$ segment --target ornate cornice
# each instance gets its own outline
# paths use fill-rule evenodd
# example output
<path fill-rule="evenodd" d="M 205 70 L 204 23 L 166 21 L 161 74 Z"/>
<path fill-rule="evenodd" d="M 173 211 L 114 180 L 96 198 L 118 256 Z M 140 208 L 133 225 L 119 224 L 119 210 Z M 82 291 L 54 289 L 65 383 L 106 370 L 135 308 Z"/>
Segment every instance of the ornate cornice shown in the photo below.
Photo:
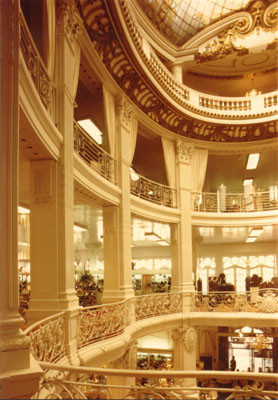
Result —
<path fill-rule="evenodd" d="M 186 100 L 186 93 L 183 94 L 182 85 L 178 92 L 174 90 L 166 93 L 174 99 L 171 103 L 154 86 L 151 77 L 155 76 L 157 81 L 164 88 L 163 84 L 159 82 L 158 76 L 162 76 L 166 85 L 168 78 L 162 70 L 156 75 L 149 66 L 151 58 L 147 57 L 141 44 L 139 32 L 133 30 L 134 24 L 129 27 L 137 38 L 134 42 L 143 61 L 150 71 L 149 75 L 137 71 L 127 54 L 127 48 L 120 41 L 114 29 L 115 21 L 111 21 L 111 10 L 107 10 L 106 7 L 113 7 L 114 2 L 101 0 L 97 2 L 88 2 L 84 0 L 78 0 L 78 7 L 88 34 L 94 48 L 110 75 L 122 90 L 135 105 L 143 111 L 146 116 L 167 130 L 185 137 L 201 140 L 217 142 L 241 142 L 266 139 L 276 137 L 277 131 L 273 123 L 241 125 L 227 125 L 227 121 L 223 124 L 212 123 L 195 119 L 185 114 L 186 108 L 191 112 L 217 119 L 221 118 L 215 112 L 211 113 L 191 106 Z M 175 102 L 185 108 L 184 112 L 175 107 Z M 234 119 L 234 114 L 225 115 L 225 119 Z M 122 0 L 119 6 L 126 6 L 127 2 Z M 248 118 L 256 117 L 249 114 Z M 157 61 L 153 67 L 158 66 Z"/>

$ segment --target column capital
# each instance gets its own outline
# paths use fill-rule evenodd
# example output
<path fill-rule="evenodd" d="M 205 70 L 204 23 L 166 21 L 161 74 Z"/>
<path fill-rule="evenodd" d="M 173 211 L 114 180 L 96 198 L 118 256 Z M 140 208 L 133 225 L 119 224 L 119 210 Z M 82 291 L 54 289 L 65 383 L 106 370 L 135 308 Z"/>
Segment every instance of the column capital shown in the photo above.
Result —
<path fill-rule="evenodd" d="M 81 33 L 82 21 L 77 11 L 75 4 L 73 0 L 58 0 L 57 5 L 57 10 L 58 20 L 60 24 L 63 24 L 64 31 L 68 38 L 71 42 L 75 41 L 80 33 Z"/>
<path fill-rule="evenodd" d="M 174 329 L 172 332 L 172 337 L 174 342 L 179 342 L 183 343 L 185 350 L 190 353 L 196 348 L 197 340 L 197 336 L 196 329 L 193 327 L 184 327 L 186 328 L 182 328 Z"/>
<path fill-rule="evenodd" d="M 130 124 L 133 117 L 134 119 L 135 113 L 134 108 L 131 106 L 129 102 L 127 102 L 125 98 L 121 96 L 120 96 L 116 98 L 115 105 L 116 115 L 118 119 L 121 123 L 123 125 L 128 129 L 130 128 Z"/>
<path fill-rule="evenodd" d="M 194 150 L 194 146 L 191 144 L 182 140 L 177 140 L 176 142 L 176 146 L 177 160 L 182 163 L 189 164 L 191 164 L 191 158 Z"/>

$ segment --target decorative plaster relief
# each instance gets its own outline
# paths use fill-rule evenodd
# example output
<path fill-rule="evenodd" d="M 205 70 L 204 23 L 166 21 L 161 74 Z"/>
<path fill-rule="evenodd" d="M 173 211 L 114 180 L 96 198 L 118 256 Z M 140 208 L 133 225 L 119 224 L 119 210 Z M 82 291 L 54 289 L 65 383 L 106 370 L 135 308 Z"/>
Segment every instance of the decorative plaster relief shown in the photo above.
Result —
<path fill-rule="evenodd" d="M 189 328 L 184 328 L 176 329 L 172 332 L 172 336 L 173 340 L 178 342 L 182 342 L 184 346 L 186 351 L 190 353 L 195 349 L 197 341 L 197 336 L 195 328 L 191 327 L 187 327 Z"/>
<path fill-rule="evenodd" d="M 177 157 L 179 162 L 184 162 L 182 163 L 190 164 L 191 162 L 191 157 L 193 153 L 194 149 L 194 146 L 186 142 L 179 140 L 177 140 L 176 145 Z"/>
<path fill-rule="evenodd" d="M 69 39 L 71 41 L 75 41 L 80 33 L 81 31 L 82 21 L 81 21 L 74 3 L 72 0 L 58 0 L 57 8 L 58 20 L 63 23 L 64 27 L 64 31 Z"/>

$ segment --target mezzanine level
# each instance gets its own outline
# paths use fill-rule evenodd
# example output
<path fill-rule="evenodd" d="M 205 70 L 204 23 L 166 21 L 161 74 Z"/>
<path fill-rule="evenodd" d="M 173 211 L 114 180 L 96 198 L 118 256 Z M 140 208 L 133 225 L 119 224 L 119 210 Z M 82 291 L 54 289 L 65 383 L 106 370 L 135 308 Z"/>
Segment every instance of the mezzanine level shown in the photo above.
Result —
<path fill-rule="evenodd" d="M 276 380 L 276 374 L 268 373 L 264 374 L 211 371 L 146 371 L 83 367 L 77 365 L 81 362 L 86 362 L 90 359 L 98 360 L 123 348 L 135 338 L 152 331 L 160 329 L 166 324 L 169 329 L 179 326 L 184 321 L 193 325 L 208 324 L 207 312 L 216 309 L 215 313 L 209 314 L 209 324 L 218 324 L 220 318 L 223 325 L 243 325 L 247 323 L 255 326 L 258 315 L 266 326 L 277 326 L 278 298 L 277 289 L 259 291 L 256 301 L 252 293 L 221 292 L 213 293 L 203 297 L 197 293 L 181 293 L 149 295 L 132 298 L 116 303 L 99 306 L 80 308 L 76 314 L 76 310 L 61 312 L 36 323 L 25 330 L 25 335 L 30 338 L 32 354 L 39 363 L 44 372 L 39 391 L 34 398 L 43 398 L 50 393 L 63 396 L 67 393 L 67 398 L 90 398 L 97 393 L 100 398 L 115 398 L 115 390 L 124 390 L 125 398 L 139 398 L 143 395 L 150 395 L 165 398 L 190 399 L 194 394 L 206 399 L 217 399 L 216 392 L 230 395 L 229 400 L 248 393 L 252 398 L 275 399 L 277 387 L 270 383 Z M 69 354 L 69 342 L 73 340 L 67 334 L 71 318 L 71 313 L 75 313 L 77 317 L 76 354 Z M 132 384 L 111 384 L 110 377 L 125 377 L 133 378 Z M 183 387 L 182 380 L 192 378 L 199 383 Z M 227 310 L 231 315 L 227 320 Z M 69 367 L 69 359 L 74 363 Z M 145 384 L 141 384 L 143 377 Z M 214 385 L 210 385 L 213 378 Z"/>

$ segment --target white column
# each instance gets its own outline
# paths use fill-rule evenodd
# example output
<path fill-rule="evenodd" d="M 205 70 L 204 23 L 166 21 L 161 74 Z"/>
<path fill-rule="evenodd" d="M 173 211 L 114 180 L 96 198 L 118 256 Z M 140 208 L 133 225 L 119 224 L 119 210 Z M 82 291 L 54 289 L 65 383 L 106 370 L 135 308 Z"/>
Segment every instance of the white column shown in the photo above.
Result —
<path fill-rule="evenodd" d="M 122 192 L 120 207 L 116 206 L 104 207 L 103 212 L 104 246 L 104 291 L 102 301 L 107 302 L 119 301 L 121 299 L 134 296 L 134 291 L 132 285 L 132 277 L 131 262 L 132 258 L 131 247 L 131 229 L 130 184 L 130 167 L 133 156 L 133 151 L 135 146 L 134 139 L 134 135 L 132 123 L 133 115 L 129 105 L 122 101 L 117 104 L 116 121 L 116 137 L 118 160 L 118 182 Z"/>
<path fill-rule="evenodd" d="M 30 227 L 30 241 L 31 245 L 30 250 L 31 276 L 31 297 L 27 314 L 27 320 L 29 325 L 54 313 L 59 311 L 58 284 L 58 270 L 59 268 L 58 255 L 58 166 L 56 160 L 45 160 L 41 161 L 30 161 L 31 198 Z"/>
<path fill-rule="evenodd" d="M 183 71 L 182 64 L 172 64 L 171 69 L 171 71 L 174 76 L 179 83 L 183 83 Z"/>
<path fill-rule="evenodd" d="M 192 265 L 192 236 L 191 213 L 191 165 L 190 165 L 193 148 L 194 147 L 182 141 L 177 141 L 177 182 L 178 190 L 177 188 L 178 203 L 181 214 L 179 224 L 172 224 L 171 229 L 171 244 L 172 266 L 172 291 L 190 292 L 195 289 L 192 280 L 192 274 L 193 270 Z"/>
<path fill-rule="evenodd" d="M 1 164 L 0 171 L 0 197 L 1 201 L 0 222 L 1 239 L 0 244 L 0 398 L 26 398 L 38 391 L 38 382 L 42 371 L 30 355 L 29 348 L 29 342 L 20 330 L 24 322 L 18 311 L 19 304 L 18 297 L 18 215 L 17 211 L 18 203 L 18 175 L 19 159 L 18 154 L 19 134 L 19 6 L 18 1 L 0 1 L 1 23 L 1 108 L 0 160 Z"/>
<path fill-rule="evenodd" d="M 172 331 L 173 345 L 173 369 L 175 370 L 192 371 L 196 370 L 196 353 L 197 335 L 196 331 L 194 327 L 188 327 L 184 326 L 186 327 L 176 329 Z M 176 382 L 182 386 L 195 386 L 196 382 L 196 378 L 187 378 L 180 380 Z"/>
<path fill-rule="evenodd" d="M 73 231 L 74 219 L 74 193 L 73 170 L 73 129 L 74 115 L 73 110 L 75 102 L 75 98 L 78 81 L 79 71 L 80 49 L 77 43 L 77 36 L 80 30 L 80 21 L 74 4 L 72 0 L 59 0 L 57 9 L 58 17 L 58 32 L 56 44 L 56 59 L 55 68 L 56 80 L 58 84 L 57 89 L 57 118 L 58 128 L 63 136 L 63 144 L 60 156 L 58 172 L 59 190 L 58 207 L 59 241 L 58 246 L 59 250 L 58 255 L 59 268 L 58 273 L 58 293 L 60 309 L 67 309 L 79 306 L 74 286 L 74 235 Z"/>
<path fill-rule="evenodd" d="M 135 370 L 137 365 L 137 341 L 133 341 L 127 348 L 123 356 L 116 360 L 117 361 L 112 362 L 110 367 L 114 369 L 118 369 Z M 135 377 L 113 376 L 107 376 L 107 383 L 111 385 L 125 386 L 129 387 L 130 386 L 135 386 Z M 123 399 L 128 393 L 130 389 L 118 388 L 112 388 L 111 391 L 111 399 Z"/>

